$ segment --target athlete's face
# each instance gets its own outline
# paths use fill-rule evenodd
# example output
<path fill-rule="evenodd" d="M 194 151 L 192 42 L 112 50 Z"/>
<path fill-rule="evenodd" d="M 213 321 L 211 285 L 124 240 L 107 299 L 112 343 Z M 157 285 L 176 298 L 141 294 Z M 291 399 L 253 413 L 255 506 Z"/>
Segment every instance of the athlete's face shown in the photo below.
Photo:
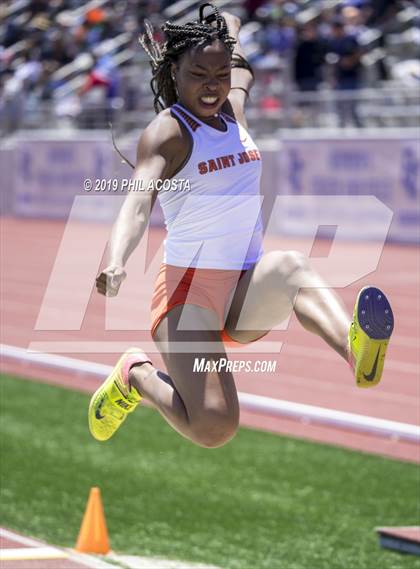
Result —
<path fill-rule="evenodd" d="M 204 119 L 209 118 L 219 111 L 228 96 L 231 85 L 231 57 L 230 53 L 223 43 L 218 40 L 205 46 L 192 48 L 183 55 L 177 65 L 172 68 L 179 95 L 179 102 L 198 117 Z"/>

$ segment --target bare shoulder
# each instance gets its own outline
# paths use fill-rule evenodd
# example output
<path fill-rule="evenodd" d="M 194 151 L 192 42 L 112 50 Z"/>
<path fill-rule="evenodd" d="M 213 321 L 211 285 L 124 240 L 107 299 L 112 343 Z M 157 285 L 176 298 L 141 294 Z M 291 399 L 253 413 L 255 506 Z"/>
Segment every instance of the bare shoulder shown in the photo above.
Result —
<path fill-rule="evenodd" d="M 137 159 L 159 154 L 168 159 L 179 154 L 183 149 L 188 150 L 188 138 L 184 130 L 176 119 L 172 115 L 169 109 L 164 109 L 153 119 L 141 134 L 138 146 Z"/>

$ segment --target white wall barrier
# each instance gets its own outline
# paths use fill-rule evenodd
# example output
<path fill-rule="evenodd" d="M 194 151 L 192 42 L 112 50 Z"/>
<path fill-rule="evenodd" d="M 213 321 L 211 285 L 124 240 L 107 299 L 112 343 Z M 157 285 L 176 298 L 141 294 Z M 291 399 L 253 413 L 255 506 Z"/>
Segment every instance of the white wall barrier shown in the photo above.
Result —
<path fill-rule="evenodd" d="M 332 427 L 348 429 L 352 431 L 377 435 L 416 443 L 420 442 L 420 426 L 399 422 L 310 405 L 239 392 L 238 396 L 241 408 L 245 411 L 267 415 L 290 418 L 306 422 L 311 422 Z M 0 344 L 0 355 L 5 359 L 75 373 L 92 375 L 102 380 L 111 373 L 113 367 L 102 364 L 52 354 L 28 351 L 23 348 Z"/>
<path fill-rule="evenodd" d="M 400 241 L 418 243 L 420 222 L 420 142 L 418 134 L 404 136 L 400 130 L 400 135 L 395 138 L 354 136 L 350 138 L 335 137 L 318 139 L 309 139 L 283 138 L 283 151 L 279 153 L 280 164 L 281 193 L 293 196 L 312 196 L 311 202 L 302 202 L 302 206 L 290 199 L 290 205 L 279 220 L 279 232 L 289 235 L 305 235 L 311 219 L 319 217 L 319 207 L 333 219 L 335 213 L 343 213 L 339 202 L 331 202 L 331 207 L 326 211 L 325 199 L 321 201 L 321 196 L 358 196 L 373 195 L 390 208 L 394 215 L 389 234 L 390 239 Z M 355 227 L 353 239 L 371 239 L 376 221 L 375 211 L 348 207 L 348 202 L 343 201 L 348 219 Z"/>
<path fill-rule="evenodd" d="M 301 131 L 284 131 L 281 141 L 265 141 L 261 144 L 264 166 L 262 181 L 262 191 L 265 197 L 265 220 L 270 216 L 270 206 L 278 195 L 291 197 L 284 202 L 285 208 L 271 229 L 282 235 L 307 236 L 307 229 L 320 217 L 320 196 L 324 196 L 321 207 L 329 219 L 344 212 L 336 209 L 338 201 L 333 199 L 325 211 L 325 196 L 374 196 L 391 209 L 394 215 L 389 235 L 392 240 L 419 243 L 420 211 L 420 143 L 417 132 L 410 129 L 400 130 L 394 132 L 378 131 L 374 133 L 355 131 L 345 136 L 335 134 L 329 136 Z M 63 138 L 61 134 L 21 133 L 18 137 L 8 142 L 8 148 L 0 147 L 0 163 L 2 170 L 2 194 L 9 196 L 1 210 L 11 209 L 18 215 L 33 217 L 67 218 L 76 195 L 89 195 L 89 200 L 85 200 L 81 218 L 96 221 L 110 221 L 115 218 L 115 200 L 107 200 L 106 196 L 118 193 L 111 189 L 92 189 L 88 194 L 84 189 L 84 180 L 111 180 L 131 177 L 131 168 L 121 164 L 121 160 L 113 150 L 109 133 L 82 136 L 78 133 L 71 138 Z M 356 228 L 349 238 L 370 240 L 375 222 L 374 212 L 364 211 L 357 207 L 347 208 L 348 200 L 343 200 L 349 224 Z M 133 162 L 135 158 L 135 140 L 121 142 L 121 149 Z M 152 224 L 163 224 L 158 206 L 152 214 Z M 307 196 L 313 199 L 293 200 L 294 196 Z"/>

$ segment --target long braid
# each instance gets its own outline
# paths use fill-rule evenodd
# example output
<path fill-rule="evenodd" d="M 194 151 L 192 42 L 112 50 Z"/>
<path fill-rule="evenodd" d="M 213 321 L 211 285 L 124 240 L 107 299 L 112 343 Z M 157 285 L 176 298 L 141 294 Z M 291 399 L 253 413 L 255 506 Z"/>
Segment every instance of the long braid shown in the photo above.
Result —
<path fill-rule="evenodd" d="M 153 29 L 149 22 L 145 22 L 145 33 L 138 39 L 151 60 L 152 74 L 151 86 L 154 96 L 154 108 L 157 113 L 175 103 L 178 99 L 175 84 L 172 78 L 171 69 L 172 63 L 176 62 L 183 53 L 191 47 L 200 46 L 218 39 L 232 52 L 236 40 L 229 35 L 227 24 L 216 6 L 206 3 L 199 8 L 199 20 L 181 25 L 175 24 L 168 21 L 161 27 L 166 36 L 166 42 L 162 45 L 153 38 Z M 209 15 L 204 16 L 204 9 L 210 7 L 212 11 Z"/>
<path fill-rule="evenodd" d="M 178 98 L 174 81 L 172 80 L 171 66 L 189 47 L 198 46 L 219 38 L 232 53 L 236 40 L 229 36 L 226 20 L 221 16 L 217 7 L 208 3 L 201 6 L 199 10 L 199 20 L 181 25 L 174 24 L 168 21 L 162 26 L 162 30 L 166 35 L 166 42 L 162 45 L 154 39 L 154 31 L 152 26 L 146 19 L 145 24 L 145 31 L 139 39 L 142 46 L 150 58 L 152 73 L 151 87 L 154 95 L 154 108 L 157 113 L 177 102 Z M 112 125 L 110 125 L 112 140 L 115 149 L 122 159 L 134 169 L 134 165 L 119 151 L 115 141 Z M 213 10 L 209 15 L 204 16 L 204 11 L 208 6 Z"/>

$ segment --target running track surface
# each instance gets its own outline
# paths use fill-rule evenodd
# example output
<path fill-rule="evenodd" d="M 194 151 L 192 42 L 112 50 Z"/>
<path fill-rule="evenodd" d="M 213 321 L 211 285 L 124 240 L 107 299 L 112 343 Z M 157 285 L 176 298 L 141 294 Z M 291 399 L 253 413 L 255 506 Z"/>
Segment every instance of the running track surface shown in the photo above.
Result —
<path fill-rule="evenodd" d="M 293 316 L 286 330 L 274 330 L 264 340 L 283 344 L 281 353 L 251 354 L 244 347 L 240 354 L 230 355 L 234 359 L 276 359 L 276 372 L 268 374 L 240 373 L 234 375 L 239 391 L 413 424 L 420 424 L 419 339 L 419 250 L 414 247 L 387 244 L 375 272 L 338 291 L 351 313 L 359 287 L 371 284 L 381 287 L 391 299 L 396 323 L 381 384 L 374 389 L 364 390 L 356 388 L 348 366 L 317 337 L 305 332 Z M 151 285 L 142 282 L 141 274 L 136 278 L 133 264 L 128 265 L 128 279 L 122 286 L 138 290 L 141 331 L 105 330 L 105 299 L 92 291 L 80 330 L 34 330 L 65 228 L 64 222 L 1 218 L 2 246 L 1 260 L 2 322 L 2 343 L 27 348 L 32 342 L 65 341 L 121 342 L 127 345 L 141 345 L 152 340 L 148 328 Z M 419 446 L 413 443 L 300 422 L 292 419 L 277 418 L 242 412 L 241 421 L 243 425 L 420 463 Z M 80 224 L 77 229 L 77 243 L 65 257 L 66 272 L 53 298 L 56 304 L 55 321 L 59 321 L 73 305 L 72 279 L 77 280 L 77 272 L 83 270 L 80 264 L 94 242 L 107 239 L 110 229 L 107 225 Z M 6 360 L 2 364 L 3 371 L 92 393 L 101 380 L 90 377 L 36 368 Z M 117 353 L 73 353 L 63 355 L 112 365 L 117 359 Z M 163 240 L 163 230 L 153 229 L 148 236 L 151 255 Z M 281 240 L 278 249 L 302 249 L 300 240 Z M 349 244 L 348 254 L 353 258 L 363 254 L 365 244 Z M 121 315 L 132 313 L 134 307 L 120 298 Z M 317 256 L 323 256 L 322 249 L 329 245 L 319 241 Z M 163 366 L 159 355 L 152 358 L 157 366 Z"/>
<path fill-rule="evenodd" d="M 79 554 L 73 551 L 54 547 L 40 541 L 29 538 L 0 527 L 0 565 L 2 569 L 84 569 L 88 568 L 95 569 L 115 569 L 115 565 L 107 563 L 89 555 Z"/>
<path fill-rule="evenodd" d="M 83 554 L 71 549 L 52 546 L 40 541 L 29 538 L 10 530 L 0 527 L 0 565 L 2 569 L 115 569 L 119 567 L 138 569 L 220 569 L 216 566 L 164 559 L 143 557 L 131 555 L 119 555 L 111 551 L 105 556 Z"/>

